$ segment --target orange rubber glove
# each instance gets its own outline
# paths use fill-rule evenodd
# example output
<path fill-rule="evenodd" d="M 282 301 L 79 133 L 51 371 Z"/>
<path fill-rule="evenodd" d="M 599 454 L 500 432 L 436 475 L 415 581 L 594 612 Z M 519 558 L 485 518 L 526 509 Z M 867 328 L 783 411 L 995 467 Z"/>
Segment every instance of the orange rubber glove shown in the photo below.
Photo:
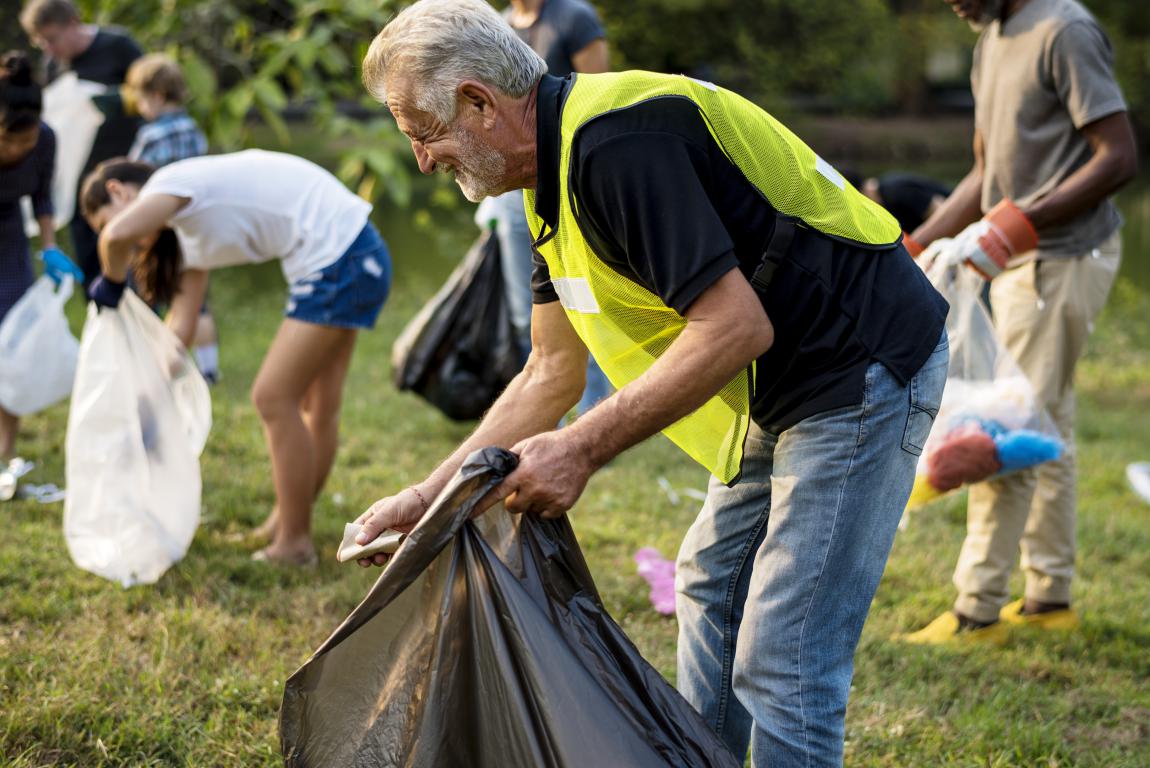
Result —
<path fill-rule="evenodd" d="M 1022 211 L 1009 199 L 1004 198 L 984 217 L 962 231 L 955 239 L 959 259 L 977 272 L 988 281 L 1001 274 L 1012 257 L 1033 249 L 1038 246 L 1038 235 L 1032 224 Z"/>
<path fill-rule="evenodd" d="M 913 238 L 910 233 L 903 231 L 902 236 L 902 243 L 912 258 L 917 259 L 921 253 L 925 250 L 925 247 Z"/>

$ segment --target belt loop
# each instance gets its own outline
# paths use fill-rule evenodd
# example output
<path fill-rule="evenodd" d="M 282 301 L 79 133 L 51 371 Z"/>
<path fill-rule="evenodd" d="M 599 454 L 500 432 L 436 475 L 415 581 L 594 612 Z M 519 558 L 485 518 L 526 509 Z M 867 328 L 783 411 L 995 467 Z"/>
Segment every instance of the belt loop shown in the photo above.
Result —
<path fill-rule="evenodd" d="M 772 282 L 776 270 L 788 251 L 794 236 L 796 227 L 794 220 L 780 215 L 776 219 L 774 229 L 761 258 L 760 263 L 755 270 L 750 281 L 755 290 L 764 294 Z"/>

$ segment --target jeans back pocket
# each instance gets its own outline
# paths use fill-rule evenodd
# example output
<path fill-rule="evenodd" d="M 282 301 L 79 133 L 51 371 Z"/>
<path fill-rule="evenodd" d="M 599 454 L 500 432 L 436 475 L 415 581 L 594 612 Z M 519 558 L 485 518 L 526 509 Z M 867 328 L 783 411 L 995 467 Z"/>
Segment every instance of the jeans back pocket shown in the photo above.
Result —
<path fill-rule="evenodd" d="M 944 336 L 929 358 L 911 379 L 908 386 L 909 394 L 909 410 L 902 443 L 903 449 L 915 456 L 920 456 L 940 407 L 949 363 L 949 345 L 944 331 Z"/>

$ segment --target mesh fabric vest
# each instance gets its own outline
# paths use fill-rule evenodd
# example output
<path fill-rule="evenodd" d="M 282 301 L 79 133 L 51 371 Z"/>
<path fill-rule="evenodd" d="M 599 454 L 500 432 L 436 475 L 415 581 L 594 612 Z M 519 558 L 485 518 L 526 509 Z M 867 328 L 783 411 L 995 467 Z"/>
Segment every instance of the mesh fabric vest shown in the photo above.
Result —
<path fill-rule="evenodd" d="M 656 98 L 685 98 L 696 105 L 717 145 L 781 216 L 839 239 L 876 249 L 892 247 L 902 233 L 892 216 L 843 181 L 842 177 L 773 117 L 737 94 L 686 77 L 636 72 L 576 76 L 564 103 L 560 120 L 559 211 L 557 228 L 536 242 L 569 320 L 613 385 L 619 389 L 643 374 L 672 344 L 688 322 L 649 290 L 620 274 L 599 258 L 582 235 L 576 218 L 579 204 L 568 185 L 571 148 L 578 129 L 601 115 Z M 756 367 L 752 364 L 697 410 L 664 430 L 670 439 L 723 482 L 730 483 L 738 477 L 749 420 Z M 525 190 L 525 212 L 537 238 L 547 225 L 535 213 L 535 193 Z M 642 168 L 620 168 L 621 173 L 642 173 Z"/>

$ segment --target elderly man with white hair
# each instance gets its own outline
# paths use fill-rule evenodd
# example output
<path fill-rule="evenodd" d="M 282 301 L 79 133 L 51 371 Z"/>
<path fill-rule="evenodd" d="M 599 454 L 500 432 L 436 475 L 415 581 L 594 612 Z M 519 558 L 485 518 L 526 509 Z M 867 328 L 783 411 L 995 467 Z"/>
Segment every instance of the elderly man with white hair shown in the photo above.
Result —
<path fill-rule="evenodd" d="M 392 112 L 424 172 L 451 172 L 469 200 L 522 188 L 536 250 L 531 356 L 473 434 L 423 482 L 376 503 L 362 517 L 364 542 L 388 528 L 413 526 L 471 450 L 491 444 L 518 454 L 519 466 L 496 491 L 511 511 L 558 517 L 574 506 L 593 471 L 660 430 L 713 474 L 705 504 L 686 536 L 677 561 L 678 687 L 740 759 L 750 749 L 755 766 L 836 765 L 842 761 L 844 724 L 854 651 L 913 481 L 916 462 L 939 404 L 947 365 L 946 306 L 903 249 L 898 224 L 766 112 L 729 91 L 684 77 L 638 72 L 551 77 L 541 59 L 482 0 L 421 0 L 398 15 L 375 39 L 364 62 L 364 84 Z M 589 348 L 618 391 L 569 427 L 553 428 L 580 395 Z"/>

